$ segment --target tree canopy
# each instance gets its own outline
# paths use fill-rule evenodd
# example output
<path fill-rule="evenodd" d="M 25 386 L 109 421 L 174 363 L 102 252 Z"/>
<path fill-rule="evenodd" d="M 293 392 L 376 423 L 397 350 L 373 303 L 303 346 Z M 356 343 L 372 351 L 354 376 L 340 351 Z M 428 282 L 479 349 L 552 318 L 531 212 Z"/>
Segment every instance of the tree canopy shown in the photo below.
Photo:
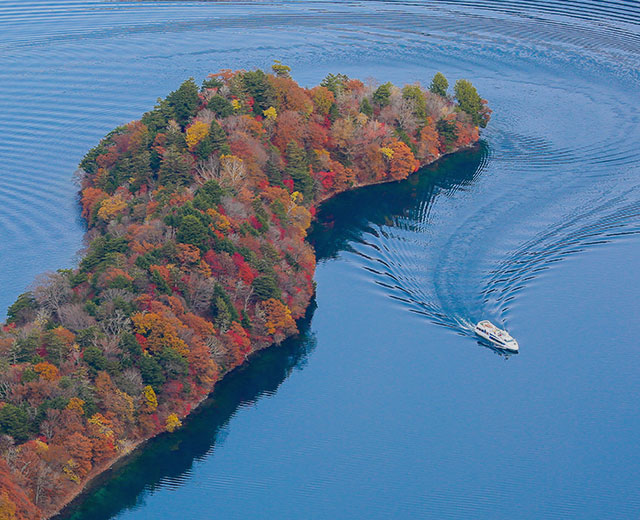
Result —
<path fill-rule="evenodd" d="M 429 89 L 432 93 L 439 95 L 443 97 L 446 97 L 449 84 L 446 78 L 441 72 L 437 72 L 434 76 L 431 82 Z"/>
<path fill-rule="evenodd" d="M 405 179 L 420 167 L 479 140 L 477 125 L 486 126 L 490 112 L 471 84 L 460 80 L 454 88 L 458 106 L 446 95 L 446 83 L 434 80 L 429 91 L 416 84 L 398 87 L 389 82 L 376 87 L 342 74 L 329 74 L 318 87 L 303 88 L 290 77 L 290 68 L 276 61 L 271 72 L 219 70 L 199 86 L 190 78 L 138 120 L 114 129 L 86 154 L 81 163 L 80 207 L 88 227 L 88 245 L 77 268 L 48 273 L 9 307 L 7 321 L 0 329 L 0 472 L 6 481 L 0 496 L 0 507 L 30 520 L 51 514 L 95 472 L 140 441 L 161 432 L 173 432 L 223 375 L 246 361 L 251 354 L 294 335 L 314 292 L 315 255 L 305 238 L 318 204 L 335 194 L 363 185 Z"/>
<path fill-rule="evenodd" d="M 459 109 L 467 113 L 471 116 L 473 123 L 483 128 L 488 124 L 489 115 L 486 106 L 476 89 L 469 81 L 462 79 L 457 81 L 454 87 L 455 97 L 458 102 Z"/>

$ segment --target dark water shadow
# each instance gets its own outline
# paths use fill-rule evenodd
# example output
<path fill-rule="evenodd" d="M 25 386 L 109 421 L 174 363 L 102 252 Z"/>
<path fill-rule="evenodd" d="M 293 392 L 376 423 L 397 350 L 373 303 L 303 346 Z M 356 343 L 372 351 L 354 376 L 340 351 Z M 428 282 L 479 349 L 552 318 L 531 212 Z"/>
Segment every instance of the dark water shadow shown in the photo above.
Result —
<path fill-rule="evenodd" d="M 190 471 L 194 463 L 210 454 L 224 438 L 226 427 L 239 408 L 252 404 L 264 396 L 272 395 L 294 370 L 303 370 L 316 345 L 310 326 L 316 304 L 313 300 L 305 317 L 299 324 L 300 334 L 277 347 L 269 348 L 255 354 L 248 363 L 229 374 L 216 386 L 215 393 L 184 421 L 184 426 L 172 434 L 164 434 L 150 440 L 141 448 L 97 478 L 90 487 L 55 518 L 59 520 L 106 520 L 128 509 L 134 509 L 143 503 L 143 494 L 151 492 L 167 481 L 178 481 Z M 381 224 L 412 211 L 418 205 L 428 204 L 436 191 L 461 189 L 470 184 L 480 172 L 487 155 L 487 145 L 482 143 L 474 148 L 446 157 L 404 181 L 368 187 L 342 194 L 324 203 L 309 236 L 309 240 L 315 248 L 318 261 L 334 258 L 342 251 L 350 249 L 350 244 L 375 224 Z"/>
<path fill-rule="evenodd" d="M 513 356 L 517 356 L 519 352 L 517 351 L 508 351 L 504 349 L 499 348 L 489 342 L 484 340 L 478 339 L 477 341 L 477 345 L 488 349 L 498 356 L 503 358 L 506 360 Z"/>
<path fill-rule="evenodd" d="M 272 395 L 294 370 L 302 370 L 316 344 L 315 338 L 310 331 L 311 319 L 317 305 L 312 301 L 305 318 L 298 323 L 300 331 L 299 335 L 284 342 L 280 346 L 266 349 L 253 355 L 249 362 L 230 373 L 217 385 L 214 393 L 184 421 L 184 426 L 172 434 L 163 434 L 147 442 L 144 446 L 97 478 L 90 487 L 55 518 L 59 520 L 106 520 L 127 509 L 139 506 L 142 493 L 152 491 L 167 480 L 178 480 L 193 467 L 194 463 L 206 456 L 224 439 L 227 425 L 241 407 L 249 406 L 264 396 Z"/>
<path fill-rule="evenodd" d="M 350 244 L 359 241 L 364 233 L 375 233 L 378 226 L 393 225 L 397 218 L 411 216 L 412 211 L 426 212 L 437 193 L 444 191 L 453 192 L 471 185 L 484 168 L 489 151 L 488 143 L 482 141 L 474 147 L 443 158 L 433 164 L 427 166 L 414 175 L 402 181 L 365 187 L 352 191 L 344 192 L 323 203 L 318 212 L 308 239 L 315 249 L 318 262 L 334 258 L 342 251 L 354 251 Z"/>
<path fill-rule="evenodd" d="M 324 203 L 319 211 L 309 239 L 316 249 L 318 261 L 336 258 L 343 250 L 355 254 L 361 267 L 371 273 L 373 281 L 392 299 L 404 306 L 411 312 L 464 336 L 474 336 L 472 325 L 463 309 L 451 305 L 451 300 L 458 302 L 465 301 L 467 295 L 457 292 L 467 283 L 458 279 L 447 299 L 433 290 L 434 277 L 438 274 L 438 266 L 432 265 L 424 253 L 426 248 L 437 251 L 438 246 L 420 238 L 429 235 L 432 209 L 437 198 L 454 196 L 456 192 L 469 190 L 488 164 L 491 150 L 486 142 L 482 141 L 474 147 L 443 158 L 404 181 L 367 187 L 344 193 Z M 456 271 L 464 259 L 455 257 L 454 245 L 443 246 L 454 253 L 450 267 Z M 426 286 L 424 277 L 428 276 L 430 280 Z M 422 264 L 416 265 L 416 258 Z"/>

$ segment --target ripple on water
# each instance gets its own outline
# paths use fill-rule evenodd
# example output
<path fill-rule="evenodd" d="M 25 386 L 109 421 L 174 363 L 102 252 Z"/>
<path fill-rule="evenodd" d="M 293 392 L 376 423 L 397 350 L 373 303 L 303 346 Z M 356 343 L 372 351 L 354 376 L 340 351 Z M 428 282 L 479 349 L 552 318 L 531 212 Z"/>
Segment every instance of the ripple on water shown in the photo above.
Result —
<path fill-rule="evenodd" d="M 374 296 L 388 297 L 412 313 L 465 336 L 473 322 L 485 316 L 507 325 L 527 289 L 561 262 L 617 241 L 638 239 L 640 216 L 640 116 L 637 101 L 640 82 L 640 4 L 620 1 L 564 1 L 318 2 L 256 3 L 69 1 L 0 3 L 0 253 L 0 304 L 3 308 L 28 286 L 37 272 L 73 264 L 82 233 L 71 176 L 84 152 L 115 126 L 137 117 L 187 76 L 199 78 L 220 67 L 247 68 L 269 65 L 274 56 L 285 60 L 303 82 L 314 84 L 327 72 L 345 71 L 355 76 L 426 82 L 438 68 L 452 78 L 469 77 L 490 100 L 495 112 L 481 148 L 463 159 L 449 158 L 396 191 L 397 200 L 381 200 L 379 208 L 357 212 L 340 246 L 326 256 L 333 257 L 348 245 L 350 268 L 371 285 Z M 439 518 L 487 516 L 517 488 L 489 483 L 455 495 L 442 488 L 412 494 L 402 502 L 379 500 L 379 513 L 388 517 L 436 510 Z M 269 492 L 270 480 L 243 481 L 225 473 L 198 482 L 195 468 L 160 478 L 147 491 L 163 487 L 175 493 L 187 485 L 260 497 Z M 330 486 L 349 489 L 348 476 L 365 465 L 372 452 L 355 442 L 340 474 L 319 472 L 319 479 L 295 491 L 310 500 Z M 585 496 L 568 491 L 561 502 L 540 505 L 539 514 L 547 518 L 575 516 Z M 513 464 L 534 467 L 537 454 L 522 450 L 516 462 L 498 454 L 495 464 L 516 472 L 520 486 L 534 486 L 540 475 L 514 471 Z M 443 458 L 428 462 L 438 468 L 464 464 L 474 456 L 461 443 L 440 451 Z M 605 488 L 599 498 L 630 518 L 639 505 L 632 498 L 622 504 Z M 327 434 L 324 440 L 304 447 L 312 453 L 325 454 L 344 437 Z M 365 474 L 353 503 L 381 493 Z M 398 458 L 404 449 L 381 428 L 377 441 Z M 401 496 L 399 480 L 390 480 L 385 496 Z M 248 410 L 271 389 L 238 406 Z M 408 447 L 420 441 L 412 432 L 403 432 Z M 212 447 L 194 458 L 206 461 Z M 392 471 L 381 462 L 380 471 Z"/>

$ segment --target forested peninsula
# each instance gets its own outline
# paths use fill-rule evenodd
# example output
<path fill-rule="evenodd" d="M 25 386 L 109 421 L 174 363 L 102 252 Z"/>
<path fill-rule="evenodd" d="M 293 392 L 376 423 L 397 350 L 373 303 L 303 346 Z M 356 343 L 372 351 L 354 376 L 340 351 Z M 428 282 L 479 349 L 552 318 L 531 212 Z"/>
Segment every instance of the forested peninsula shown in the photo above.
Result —
<path fill-rule="evenodd" d="M 87 224 L 86 249 L 77 268 L 48 273 L 10 307 L 0 334 L 0 520 L 49 518 L 78 494 L 86 483 L 147 438 L 181 427 L 181 420 L 213 390 L 217 380 L 249 358 L 251 354 L 297 333 L 296 320 L 303 316 L 314 293 L 315 255 L 305 236 L 319 203 L 337 193 L 366 185 L 402 179 L 441 156 L 474 144 L 491 113 L 470 82 L 458 80 L 449 96 L 447 79 L 438 72 L 429 86 L 364 83 L 341 74 L 327 76 L 318 87 L 302 88 L 290 76 L 290 68 L 276 61 L 271 72 L 223 70 L 208 77 L 200 87 L 190 78 L 138 120 L 115 129 L 83 158 L 79 172 L 81 212 Z"/>

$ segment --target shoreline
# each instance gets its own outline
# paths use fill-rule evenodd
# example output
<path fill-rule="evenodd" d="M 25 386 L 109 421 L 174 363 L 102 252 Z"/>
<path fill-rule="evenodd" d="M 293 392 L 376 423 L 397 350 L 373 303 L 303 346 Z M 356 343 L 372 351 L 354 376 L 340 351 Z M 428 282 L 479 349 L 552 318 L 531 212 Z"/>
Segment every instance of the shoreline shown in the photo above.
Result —
<path fill-rule="evenodd" d="M 58 517 L 63 518 L 65 514 L 73 512 L 65 510 L 73 508 L 74 502 L 81 499 L 83 495 L 89 492 L 97 486 L 101 478 L 107 479 L 109 471 L 122 464 L 126 464 L 127 460 L 141 449 L 148 441 L 168 432 L 161 431 L 154 434 L 134 441 L 129 449 L 107 462 L 99 468 L 95 468 L 91 475 L 80 485 L 78 489 L 68 495 L 54 512 L 42 516 L 42 520 L 50 520 Z M 405 179 L 384 179 L 374 182 L 362 184 L 356 184 L 343 191 L 331 193 L 317 202 L 316 207 L 329 200 L 343 193 L 366 187 L 405 181 L 419 173 L 424 168 L 434 164 L 445 157 L 477 146 L 478 140 L 470 144 L 440 155 L 429 162 L 424 164 Z M 243 363 L 223 373 L 214 385 L 210 391 L 191 404 L 190 412 L 180 418 L 185 419 L 192 415 L 195 411 L 200 409 L 201 404 L 214 395 L 218 383 L 222 382 L 229 374 L 251 362 L 251 358 L 260 351 L 280 345 L 274 342 L 266 345 L 251 353 Z M 307 311 L 312 300 L 313 294 L 306 306 Z M 285 341 L 296 336 L 292 335 L 287 337 Z"/>

